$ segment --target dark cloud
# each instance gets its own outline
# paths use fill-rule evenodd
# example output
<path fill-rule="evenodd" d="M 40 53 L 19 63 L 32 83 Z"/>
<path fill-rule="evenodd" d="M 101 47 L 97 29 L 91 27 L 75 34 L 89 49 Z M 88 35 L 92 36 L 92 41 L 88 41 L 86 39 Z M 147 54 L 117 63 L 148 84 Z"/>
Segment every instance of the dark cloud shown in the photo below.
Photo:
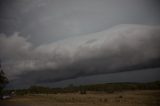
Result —
<path fill-rule="evenodd" d="M 159 0 L 0 0 L 0 51 L 0 58 L 3 62 L 3 66 L 10 80 L 13 80 L 14 84 L 23 86 L 23 81 L 27 85 L 40 83 L 55 82 L 67 79 L 76 78 L 93 75 L 115 73 L 125 71 L 132 73 L 131 70 L 144 69 L 150 69 L 159 67 L 159 50 L 160 46 L 159 41 L 160 40 L 159 35 L 160 16 L 159 11 L 160 11 Z M 113 28 L 112 27 L 120 24 L 138 24 L 136 25 L 121 25 Z"/>
<path fill-rule="evenodd" d="M 29 40 L 35 44 L 47 43 L 51 42 L 65 39 L 69 37 L 85 35 L 89 33 L 93 33 L 99 31 L 105 30 L 116 25 L 121 24 L 135 24 L 156 25 L 160 25 L 160 13 L 159 15 L 160 8 L 158 0 L 117 0 L 79 0 L 39 0 L 16 0 L 12 1 L 8 0 L 1 0 L 0 7 L 0 32 L 4 33 L 11 34 L 17 31 L 22 33 L 20 35 L 26 36 L 30 35 L 31 37 Z"/>
<path fill-rule="evenodd" d="M 21 36 L 17 33 L 12 36 L 8 37 L 4 35 L 0 36 L 0 49 L 3 50 L 0 54 L 0 58 L 4 59 L 4 66 L 8 67 L 8 71 L 6 68 L 7 75 L 10 76 L 11 80 L 18 80 L 14 82 L 20 83 L 24 83 L 29 85 L 32 84 L 37 84 L 47 82 L 55 82 L 78 77 L 94 75 L 111 73 L 115 73 L 125 71 L 130 71 L 144 69 L 149 69 L 156 68 L 160 67 L 160 45 L 159 41 L 160 37 L 159 32 L 160 34 L 160 28 L 156 27 L 136 25 L 119 25 L 108 30 L 80 37 L 71 38 L 54 43 L 41 45 L 35 48 L 31 43 L 27 41 L 27 39 Z"/>

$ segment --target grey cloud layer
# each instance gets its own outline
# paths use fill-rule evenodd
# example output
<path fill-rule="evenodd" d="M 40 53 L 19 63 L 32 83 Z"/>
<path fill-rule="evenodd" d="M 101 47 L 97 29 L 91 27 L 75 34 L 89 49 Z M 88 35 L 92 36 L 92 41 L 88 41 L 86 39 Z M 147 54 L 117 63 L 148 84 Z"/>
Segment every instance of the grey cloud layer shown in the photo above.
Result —
<path fill-rule="evenodd" d="M 156 25 L 160 25 L 160 13 L 159 15 L 160 8 L 160 4 L 159 0 L 13 0 L 0 0 L 0 32 L 11 34 L 16 31 L 21 32 L 21 35 L 24 36 L 31 35 L 30 41 L 38 45 L 43 43 L 47 43 L 55 41 L 62 40 L 69 37 L 85 35 L 85 34 L 92 33 L 99 31 L 105 30 L 115 25 L 120 24 L 135 24 Z"/>
<path fill-rule="evenodd" d="M 91 34 L 84 36 L 67 39 L 61 41 L 48 44 L 44 44 L 37 47 L 34 47 L 31 43 L 27 41 L 27 39 L 19 35 L 19 33 L 15 33 L 14 35 L 8 37 L 1 33 L 0 40 L 0 49 L 2 50 L 0 53 L 0 57 L 3 61 L 3 65 L 9 78 L 13 80 L 17 83 L 33 84 L 47 82 L 54 82 L 72 78 L 76 78 L 80 76 L 86 76 L 98 74 L 119 72 L 124 71 L 128 71 L 147 68 L 155 68 L 160 66 L 160 27 L 156 27 L 135 25 L 120 25 L 109 29 L 109 30 Z"/>

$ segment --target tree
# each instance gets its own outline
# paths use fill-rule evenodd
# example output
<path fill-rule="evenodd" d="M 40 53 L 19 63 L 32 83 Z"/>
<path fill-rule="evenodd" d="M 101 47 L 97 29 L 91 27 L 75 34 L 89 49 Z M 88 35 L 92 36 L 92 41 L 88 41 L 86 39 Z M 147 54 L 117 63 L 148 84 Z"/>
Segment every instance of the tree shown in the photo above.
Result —
<path fill-rule="evenodd" d="M 0 65 L 0 93 L 2 93 L 2 91 L 5 86 L 8 82 L 8 81 L 7 77 L 6 77 L 1 65 L 1 62 Z"/>

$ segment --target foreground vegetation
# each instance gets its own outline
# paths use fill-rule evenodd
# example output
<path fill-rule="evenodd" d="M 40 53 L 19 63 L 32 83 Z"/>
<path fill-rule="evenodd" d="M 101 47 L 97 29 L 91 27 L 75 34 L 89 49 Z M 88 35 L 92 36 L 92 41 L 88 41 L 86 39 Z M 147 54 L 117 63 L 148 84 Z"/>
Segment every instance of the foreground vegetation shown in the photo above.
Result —
<path fill-rule="evenodd" d="M 160 81 L 155 81 L 157 82 L 147 83 L 109 83 L 101 84 L 87 85 L 79 86 L 69 85 L 68 87 L 60 88 L 51 88 L 39 86 L 31 86 L 30 88 L 26 89 L 20 89 L 14 90 L 16 93 L 17 94 L 10 99 L 2 100 L 0 102 L 0 106 L 99 106 L 149 106 L 160 106 Z M 13 91 L 13 90 L 9 90 L 5 93 L 9 92 Z"/>
<path fill-rule="evenodd" d="M 0 106 L 160 106 L 160 90 L 136 90 L 134 91 L 128 91 L 109 93 L 95 92 L 91 91 L 84 95 L 77 93 L 68 93 L 50 94 L 36 94 L 18 95 L 16 96 L 11 99 L 0 101 Z"/>

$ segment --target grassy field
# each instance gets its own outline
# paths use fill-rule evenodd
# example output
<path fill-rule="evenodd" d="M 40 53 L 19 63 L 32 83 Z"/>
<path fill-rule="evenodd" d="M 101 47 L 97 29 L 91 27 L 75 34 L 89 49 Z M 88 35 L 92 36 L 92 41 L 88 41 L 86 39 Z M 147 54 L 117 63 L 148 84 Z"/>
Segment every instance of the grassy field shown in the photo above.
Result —
<path fill-rule="evenodd" d="M 81 94 L 75 93 L 57 94 L 39 94 L 31 95 L 16 96 L 10 99 L 6 100 L 0 101 L 0 106 L 160 106 L 160 90 L 137 90 L 135 91 L 127 91 L 110 93 L 96 92 L 86 92 L 88 93 L 83 95 Z"/>

